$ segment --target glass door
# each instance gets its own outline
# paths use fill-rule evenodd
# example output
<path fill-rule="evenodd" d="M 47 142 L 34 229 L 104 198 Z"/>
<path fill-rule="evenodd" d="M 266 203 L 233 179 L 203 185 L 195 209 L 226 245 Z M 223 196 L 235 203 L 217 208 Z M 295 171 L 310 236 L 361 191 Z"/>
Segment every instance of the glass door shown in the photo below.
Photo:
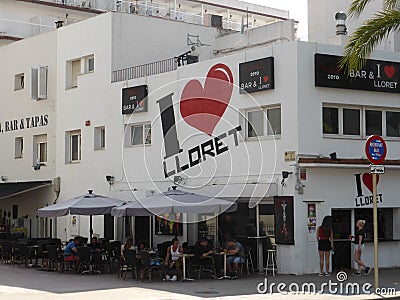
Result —
<path fill-rule="evenodd" d="M 334 254 L 332 258 L 332 270 L 351 269 L 351 258 L 352 254 L 351 245 L 351 241 L 349 240 L 349 236 L 351 233 L 351 209 L 332 209 L 332 215 L 334 239 Z"/>

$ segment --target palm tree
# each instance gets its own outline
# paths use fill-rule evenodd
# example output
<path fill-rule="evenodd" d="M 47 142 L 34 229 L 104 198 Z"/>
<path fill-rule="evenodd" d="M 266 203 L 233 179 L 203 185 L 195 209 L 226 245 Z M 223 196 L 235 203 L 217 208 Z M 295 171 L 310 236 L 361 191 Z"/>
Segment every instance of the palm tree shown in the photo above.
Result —
<path fill-rule="evenodd" d="M 344 56 L 341 60 L 339 65 L 348 74 L 350 70 L 360 70 L 366 64 L 366 59 L 380 42 L 392 32 L 400 30 L 400 0 L 384 0 L 384 10 L 378 12 L 371 18 L 355 30 L 344 49 Z M 350 6 L 349 13 L 350 17 L 358 18 L 362 13 L 369 2 L 374 0 L 353 0 Z"/>

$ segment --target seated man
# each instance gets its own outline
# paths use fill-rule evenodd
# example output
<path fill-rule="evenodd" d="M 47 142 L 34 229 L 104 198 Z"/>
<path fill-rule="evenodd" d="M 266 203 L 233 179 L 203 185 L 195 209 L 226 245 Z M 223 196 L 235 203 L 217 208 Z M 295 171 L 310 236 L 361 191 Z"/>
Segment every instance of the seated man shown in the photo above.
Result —
<path fill-rule="evenodd" d="M 69 242 L 64 251 L 64 261 L 78 261 L 78 255 L 77 257 L 78 251 L 78 247 L 80 242 L 80 238 L 79 236 L 75 236 L 73 241 Z"/>
<path fill-rule="evenodd" d="M 232 274 L 232 270 L 231 265 L 233 263 L 235 274 L 233 274 L 233 277 L 237 277 L 238 271 L 239 263 L 244 263 L 244 249 L 242 245 L 238 242 L 233 239 L 229 239 L 226 244 L 226 249 L 225 247 L 224 252 L 228 254 L 227 257 L 226 261 L 227 265 L 227 271 L 231 274 Z"/>
<path fill-rule="evenodd" d="M 195 244 L 195 255 L 194 260 L 199 264 L 202 266 L 207 267 L 211 267 L 215 277 L 216 275 L 217 277 L 214 266 L 215 266 L 214 262 L 213 253 L 213 248 L 208 239 L 204 238 L 203 237 L 200 241 Z"/>
<path fill-rule="evenodd" d="M 196 258 L 207 257 L 211 256 L 213 254 L 212 247 L 206 238 L 203 238 L 195 244 L 195 256 Z"/>
<path fill-rule="evenodd" d="M 179 245 L 179 241 L 177 238 L 173 238 L 175 239 L 172 239 L 172 245 L 167 248 L 167 252 L 165 261 L 166 271 L 166 280 L 176 281 L 177 279 L 176 271 L 177 269 L 178 271 L 181 266 L 181 262 L 182 258 L 179 255 L 183 253 L 183 247 Z"/>

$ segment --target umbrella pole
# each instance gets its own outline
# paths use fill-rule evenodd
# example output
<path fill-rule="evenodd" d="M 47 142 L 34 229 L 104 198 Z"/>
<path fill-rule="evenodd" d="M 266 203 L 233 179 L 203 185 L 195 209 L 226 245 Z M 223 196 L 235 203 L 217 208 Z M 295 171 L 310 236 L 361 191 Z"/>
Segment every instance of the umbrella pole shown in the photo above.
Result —
<path fill-rule="evenodd" d="M 90 243 L 92 238 L 93 232 L 93 231 L 92 224 L 93 226 L 92 221 L 92 215 L 90 215 Z"/>

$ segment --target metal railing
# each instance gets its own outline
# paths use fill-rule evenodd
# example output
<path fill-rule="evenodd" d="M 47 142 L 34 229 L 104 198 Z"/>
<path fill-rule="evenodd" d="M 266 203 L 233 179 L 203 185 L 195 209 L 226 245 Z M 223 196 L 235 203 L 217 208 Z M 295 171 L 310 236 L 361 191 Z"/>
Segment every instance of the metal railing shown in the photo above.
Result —
<path fill-rule="evenodd" d="M 168 72 L 173 71 L 177 69 L 177 64 L 175 58 L 167 59 L 150 63 L 145 64 L 118 70 L 112 72 L 112 82 L 117 82 L 122 81 L 154 75 Z"/>
<path fill-rule="evenodd" d="M 45 25 L 38 23 L 33 23 L 13 20 L 5 19 L 0 19 L 0 35 L 6 36 L 10 36 L 18 38 L 25 38 L 33 36 L 40 33 L 47 32 L 51 30 L 55 29 L 55 26 L 51 26 Z"/>
<path fill-rule="evenodd" d="M 121 0 L 40 0 L 40 1 L 60 4 L 78 7 L 87 8 L 103 11 L 117 11 L 140 15 L 160 17 L 162 18 L 171 19 L 193 24 L 204 25 L 204 15 L 199 9 L 196 14 L 196 10 L 192 11 L 186 11 L 182 10 L 178 7 L 165 6 L 153 3 L 149 1 Z M 238 31 L 242 29 L 243 25 L 241 21 L 229 19 L 225 16 L 223 19 L 223 28 Z M 260 26 L 262 24 L 249 24 L 249 28 Z"/>

